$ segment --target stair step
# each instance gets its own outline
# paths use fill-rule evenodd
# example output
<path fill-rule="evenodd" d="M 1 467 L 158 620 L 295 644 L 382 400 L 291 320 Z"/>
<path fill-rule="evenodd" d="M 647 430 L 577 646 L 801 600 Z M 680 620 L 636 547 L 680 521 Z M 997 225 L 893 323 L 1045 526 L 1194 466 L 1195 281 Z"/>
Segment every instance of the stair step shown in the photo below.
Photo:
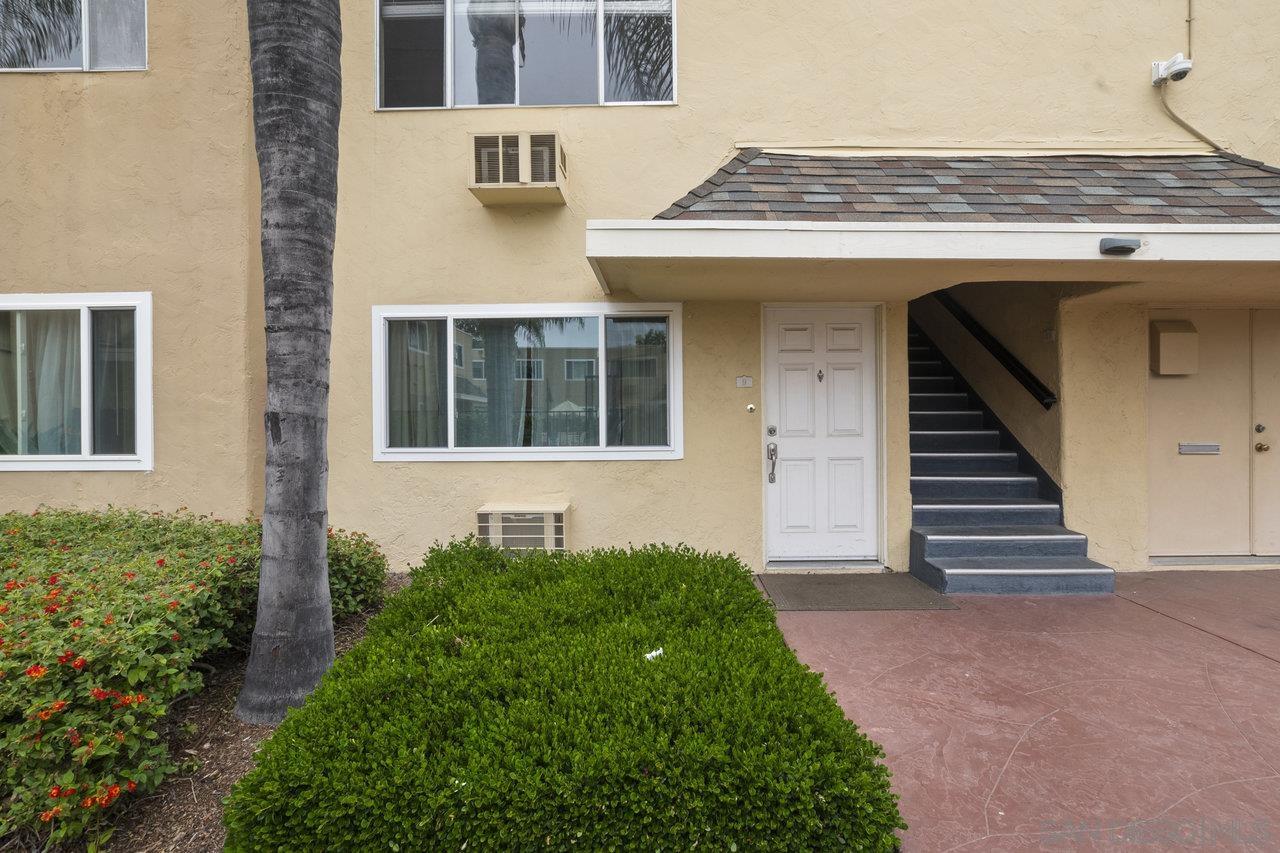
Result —
<path fill-rule="evenodd" d="M 965 450 L 997 450 L 1001 444 L 1001 433 L 994 429 L 946 430 L 920 430 L 912 429 L 909 433 L 910 451 L 915 452 Z"/>
<path fill-rule="evenodd" d="M 920 539 L 920 551 L 924 557 L 998 557 L 1087 556 L 1088 541 L 1084 535 L 1058 525 L 947 525 L 914 527 L 911 536 Z"/>
<path fill-rule="evenodd" d="M 969 408 L 970 399 L 966 392 L 910 392 L 909 397 L 909 411 L 951 411 Z"/>
<path fill-rule="evenodd" d="M 921 376 L 909 378 L 909 392 L 917 393 L 938 392 L 948 392 L 954 389 L 956 382 L 955 376 Z"/>
<path fill-rule="evenodd" d="M 1075 556 L 1044 557 L 932 557 L 926 559 L 913 556 L 910 574 L 944 593 L 1039 595 L 1048 594 L 1109 594 L 1114 592 L 1114 570 L 1087 558 Z"/>
<path fill-rule="evenodd" d="M 913 526 L 943 525 L 985 525 L 1060 524 L 1062 515 L 1060 503 L 1041 499 L 992 500 L 934 499 L 913 503 Z"/>
<path fill-rule="evenodd" d="M 914 323 L 909 328 L 909 405 L 912 511 L 910 573 L 944 593 L 1004 594 L 1102 594 L 1114 591 L 1114 571 L 1087 558 L 1088 537 L 1063 527 L 1061 503 L 1040 497 L 1040 478 L 1019 472 L 1020 452 L 1004 448 L 1017 447 L 1002 429 L 986 428 L 989 415 L 983 403 L 975 396 L 954 389 L 968 386 Z"/>
<path fill-rule="evenodd" d="M 910 480 L 911 493 L 917 502 L 930 498 L 968 498 L 981 499 L 1039 497 L 1039 483 L 1035 476 L 1015 474 L 1001 475 L 976 473 L 963 475 L 911 475 Z"/>
<path fill-rule="evenodd" d="M 910 453 L 912 474 L 984 473 L 1004 473 L 1018 471 L 1019 455 L 1013 451 L 929 451 Z"/>
<path fill-rule="evenodd" d="M 985 414 L 980 410 L 959 410 L 955 411 L 937 411 L 909 412 L 910 429 L 935 431 L 950 430 L 981 429 L 985 424 Z"/>
<path fill-rule="evenodd" d="M 952 375 L 954 371 L 944 361 L 936 359 L 908 359 L 909 377 L 914 377 L 934 375 Z"/>

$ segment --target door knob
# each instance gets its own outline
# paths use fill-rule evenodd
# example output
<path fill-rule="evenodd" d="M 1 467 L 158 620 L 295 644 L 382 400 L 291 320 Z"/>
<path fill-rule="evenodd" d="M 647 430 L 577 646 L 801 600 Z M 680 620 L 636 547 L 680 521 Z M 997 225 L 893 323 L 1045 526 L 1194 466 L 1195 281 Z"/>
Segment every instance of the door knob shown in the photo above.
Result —
<path fill-rule="evenodd" d="M 1255 443 L 1255 451 L 1260 453 L 1267 452 L 1271 449 L 1270 445 L 1262 442 Z"/>

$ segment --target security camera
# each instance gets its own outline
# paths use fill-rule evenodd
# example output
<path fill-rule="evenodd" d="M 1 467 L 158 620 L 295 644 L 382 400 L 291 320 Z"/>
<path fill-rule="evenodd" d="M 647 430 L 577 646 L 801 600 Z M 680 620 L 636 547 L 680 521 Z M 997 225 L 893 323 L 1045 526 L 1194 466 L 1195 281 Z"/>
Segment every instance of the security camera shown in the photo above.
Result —
<path fill-rule="evenodd" d="M 1192 60 L 1188 59 L 1181 53 L 1177 53 L 1170 59 L 1162 62 L 1158 61 L 1152 63 L 1152 86 L 1166 85 L 1169 81 L 1179 82 L 1189 75 L 1192 69 Z"/>

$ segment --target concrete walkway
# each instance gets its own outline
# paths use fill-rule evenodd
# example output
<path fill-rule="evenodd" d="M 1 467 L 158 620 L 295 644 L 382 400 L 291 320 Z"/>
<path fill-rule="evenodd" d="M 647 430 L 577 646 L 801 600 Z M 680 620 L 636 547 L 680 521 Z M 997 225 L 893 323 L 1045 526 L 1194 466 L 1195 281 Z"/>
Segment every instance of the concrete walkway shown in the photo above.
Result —
<path fill-rule="evenodd" d="M 1069 598 L 957 597 L 959 610 L 894 612 L 778 612 L 778 624 L 801 660 L 822 673 L 850 718 L 884 747 L 909 830 L 903 836 L 906 851 L 1147 849 L 1280 850 L 1280 571 L 1172 572 L 1120 575 L 1115 596 Z"/>

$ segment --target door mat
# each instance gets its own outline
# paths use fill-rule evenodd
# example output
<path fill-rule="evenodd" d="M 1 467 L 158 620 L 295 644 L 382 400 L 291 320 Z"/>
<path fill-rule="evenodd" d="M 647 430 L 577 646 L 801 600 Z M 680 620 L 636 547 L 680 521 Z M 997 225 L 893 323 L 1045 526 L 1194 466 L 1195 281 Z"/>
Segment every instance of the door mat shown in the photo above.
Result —
<path fill-rule="evenodd" d="M 959 609 L 957 604 L 907 573 L 851 574 L 768 574 L 756 575 L 757 582 L 778 611 L 861 611 L 904 610 L 946 610 Z"/>

